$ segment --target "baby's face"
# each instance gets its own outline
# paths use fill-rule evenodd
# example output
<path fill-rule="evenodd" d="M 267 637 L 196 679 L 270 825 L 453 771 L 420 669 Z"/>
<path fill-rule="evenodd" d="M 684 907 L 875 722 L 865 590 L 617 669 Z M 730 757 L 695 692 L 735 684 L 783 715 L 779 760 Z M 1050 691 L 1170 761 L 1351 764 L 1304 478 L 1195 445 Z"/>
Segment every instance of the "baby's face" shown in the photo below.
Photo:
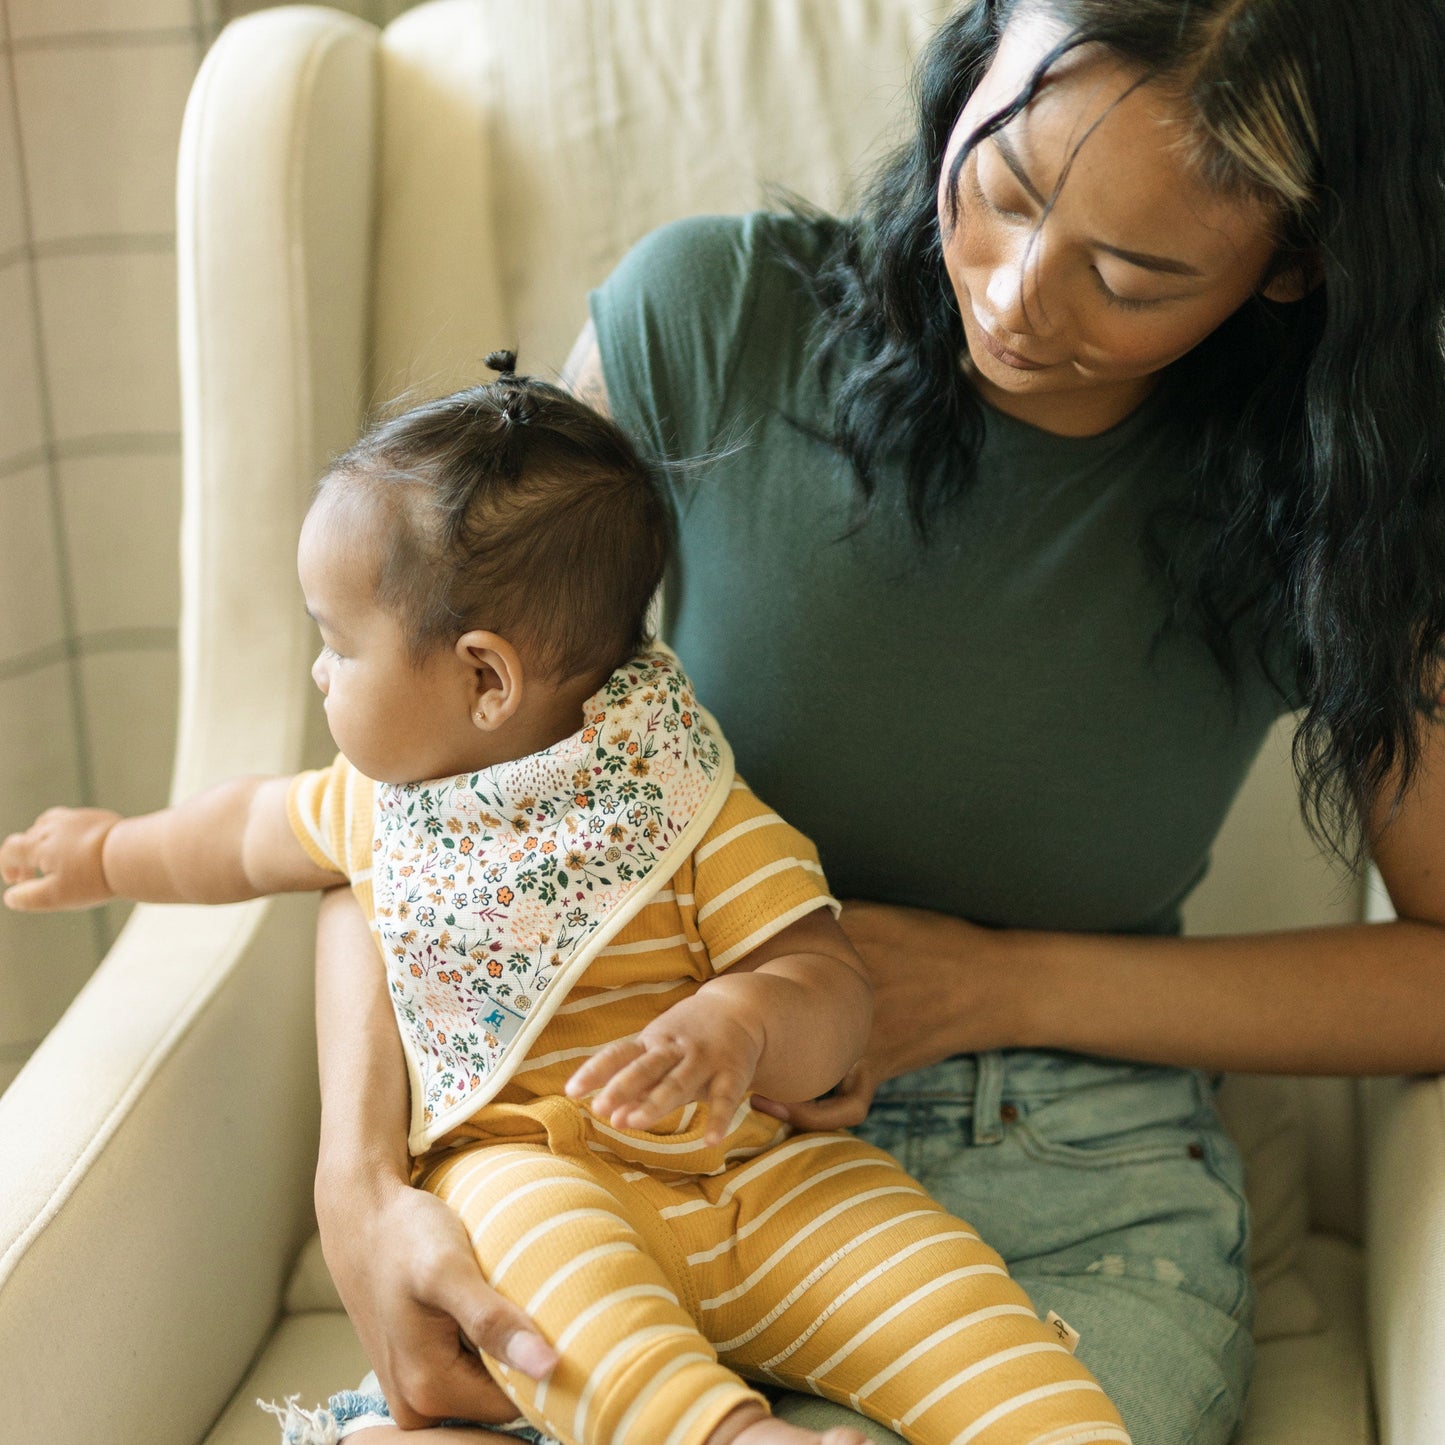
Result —
<path fill-rule="evenodd" d="M 318 625 L 323 643 L 311 673 L 325 699 L 326 720 L 338 748 L 361 773 L 375 780 L 399 784 L 450 776 L 475 767 L 476 730 L 470 725 L 470 673 L 451 649 L 440 648 L 417 664 L 409 654 L 402 623 L 376 601 L 380 553 L 376 516 L 368 500 L 348 488 L 332 486 L 315 502 L 303 525 L 298 550 L 298 573 L 308 612 Z"/>

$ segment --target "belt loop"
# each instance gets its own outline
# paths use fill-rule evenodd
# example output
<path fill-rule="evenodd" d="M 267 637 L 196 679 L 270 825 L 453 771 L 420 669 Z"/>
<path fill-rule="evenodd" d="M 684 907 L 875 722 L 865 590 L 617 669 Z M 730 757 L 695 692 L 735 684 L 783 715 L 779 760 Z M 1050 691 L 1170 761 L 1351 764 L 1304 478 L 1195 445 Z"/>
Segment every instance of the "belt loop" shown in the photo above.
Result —
<path fill-rule="evenodd" d="M 1000 1112 L 1004 1075 L 1003 1057 L 999 1051 L 989 1051 L 977 1055 L 977 1072 L 974 1102 L 972 1139 L 975 1145 L 996 1144 L 1002 1141 L 1004 1134 Z"/>

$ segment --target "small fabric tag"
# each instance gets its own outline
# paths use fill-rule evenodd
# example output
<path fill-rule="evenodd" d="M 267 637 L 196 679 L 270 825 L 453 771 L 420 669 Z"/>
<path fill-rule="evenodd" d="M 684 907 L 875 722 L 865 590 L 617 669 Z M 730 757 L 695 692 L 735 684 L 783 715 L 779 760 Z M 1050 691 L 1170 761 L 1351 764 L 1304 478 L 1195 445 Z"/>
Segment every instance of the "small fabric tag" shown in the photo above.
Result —
<path fill-rule="evenodd" d="M 1075 1353 L 1081 1338 L 1079 1332 L 1075 1330 L 1056 1312 L 1050 1311 L 1046 1317 L 1045 1324 L 1056 1336 L 1059 1341 L 1071 1354 Z"/>

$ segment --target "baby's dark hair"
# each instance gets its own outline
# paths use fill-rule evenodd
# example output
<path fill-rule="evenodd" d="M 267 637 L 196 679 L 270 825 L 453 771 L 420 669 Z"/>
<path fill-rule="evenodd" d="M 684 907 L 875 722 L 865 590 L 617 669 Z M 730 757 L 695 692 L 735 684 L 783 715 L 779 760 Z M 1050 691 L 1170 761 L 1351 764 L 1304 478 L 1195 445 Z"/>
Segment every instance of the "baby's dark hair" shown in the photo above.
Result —
<path fill-rule="evenodd" d="M 610 672 L 648 642 L 647 613 L 671 553 L 670 515 L 653 471 L 618 426 L 555 385 L 515 373 L 515 354 L 495 351 L 485 359 L 500 378 L 422 403 L 376 423 L 332 464 L 320 487 L 361 486 L 381 507 L 382 554 L 377 599 L 402 621 L 414 660 L 475 627 L 493 631 L 514 643 L 532 665 L 554 681 Z"/>

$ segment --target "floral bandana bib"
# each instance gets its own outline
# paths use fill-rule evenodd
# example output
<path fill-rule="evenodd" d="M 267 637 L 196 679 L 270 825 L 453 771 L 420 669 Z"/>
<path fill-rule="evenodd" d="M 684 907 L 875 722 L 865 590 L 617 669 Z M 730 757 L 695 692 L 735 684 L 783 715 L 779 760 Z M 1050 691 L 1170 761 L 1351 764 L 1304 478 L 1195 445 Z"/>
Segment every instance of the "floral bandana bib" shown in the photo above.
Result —
<path fill-rule="evenodd" d="M 733 757 L 715 722 L 701 708 L 674 655 L 659 646 L 621 666 L 584 706 L 581 730 L 540 753 L 467 775 L 409 785 L 376 784 L 373 897 L 393 1005 L 408 1059 L 412 1093 L 410 1149 L 416 1155 L 492 1098 L 518 1067 L 550 1017 L 592 960 L 662 887 L 705 834 L 733 784 Z"/>

